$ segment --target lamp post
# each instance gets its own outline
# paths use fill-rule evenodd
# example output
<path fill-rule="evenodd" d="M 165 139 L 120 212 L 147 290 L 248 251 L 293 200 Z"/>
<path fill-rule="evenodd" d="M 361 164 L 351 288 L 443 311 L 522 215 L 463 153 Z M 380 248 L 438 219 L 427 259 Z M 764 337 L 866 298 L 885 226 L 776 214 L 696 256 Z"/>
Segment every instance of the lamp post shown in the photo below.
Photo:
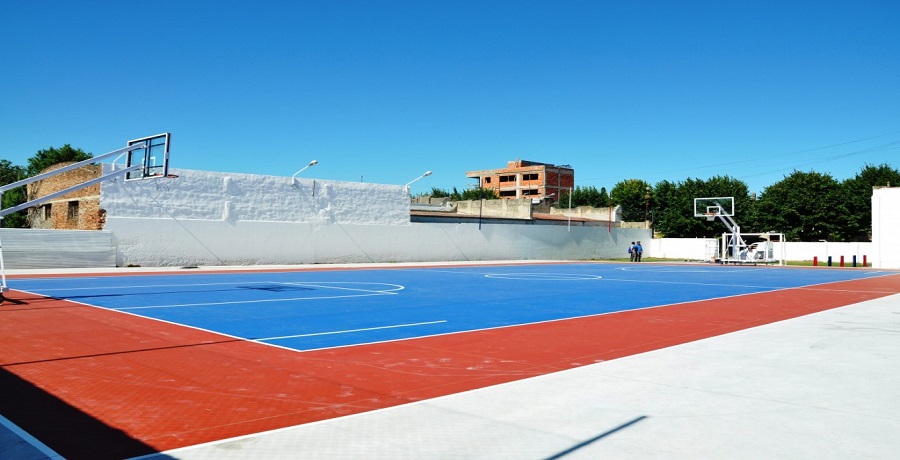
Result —
<path fill-rule="evenodd" d="M 648 220 L 649 208 L 649 202 L 651 197 L 650 192 L 650 187 L 646 185 L 645 189 L 645 193 L 644 197 L 645 201 L 645 224 Z"/>
<path fill-rule="evenodd" d="M 410 185 L 415 182 L 423 178 L 431 175 L 433 171 L 426 171 L 425 173 L 409 182 L 405 185 L 407 193 L 409 194 L 410 190 Z"/>
<path fill-rule="evenodd" d="M 316 160 L 312 160 L 305 166 L 296 172 L 291 178 L 292 186 L 297 186 L 298 184 L 296 180 L 296 176 L 298 175 L 308 168 L 316 165 L 319 162 Z"/>

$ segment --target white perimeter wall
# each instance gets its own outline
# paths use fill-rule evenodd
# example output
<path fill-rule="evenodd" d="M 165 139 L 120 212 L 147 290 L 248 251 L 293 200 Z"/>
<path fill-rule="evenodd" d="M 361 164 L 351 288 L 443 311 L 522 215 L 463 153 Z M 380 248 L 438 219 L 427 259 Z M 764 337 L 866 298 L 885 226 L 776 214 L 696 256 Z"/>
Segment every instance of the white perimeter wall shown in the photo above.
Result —
<path fill-rule="evenodd" d="M 171 170 L 179 178 L 106 182 L 101 185 L 101 207 L 107 211 L 104 229 L 112 232 L 118 249 L 116 264 L 149 266 L 387 262 L 540 259 L 597 259 L 626 258 L 629 242 L 642 240 L 646 257 L 692 260 L 710 260 L 716 247 L 716 239 L 650 239 L 650 230 L 600 227 L 474 223 L 410 223 L 410 201 L 404 186 L 298 178 L 296 186 L 286 177 L 187 170 Z M 854 255 L 860 265 L 864 257 L 877 268 L 900 268 L 900 188 L 880 188 L 873 193 L 873 243 L 785 243 L 785 260 L 818 260 L 825 265 L 830 255 L 835 266 L 842 255 L 849 266 Z"/>
<path fill-rule="evenodd" d="M 661 239 L 654 239 L 648 242 L 642 240 L 642 245 L 647 253 L 655 257 L 671 259 L 680 259 L 698 261 L 708 261 L 716 255 L 718 240 L 710 238 L 663 238 Z"/>
<path fill-rule="evenodd" d="M 872 215 L 873 219 L 872 228 L 873 248 L 877 254 L 874 260 L 874 266 L 878 268 L 900 268 L 900 188 L 895 187 L 891 188 L 877 188 L 873 190 L 872 203 Z"/>
<path fill-rule="evenodd" d="M 608 229 L 604 227 L 470 223 L 410 223 L 410 202 L 404 186 L 308 179 L 298 179 L 298 186 L 291 186 L 291 178 L 188 170 L 171 170 L 179 178 L 105 183 L 101 186 L 101 208 L 106 210 L 105 229 L 114 233 L 118 249 L 117 264 L 151 266 L 384 262 L 538 259 L 595 259 L 625 257 L 628 244 L 633 240 L 650 241 L 650 231 L 645 229 Z"/>
<path fill-rule="evenodd" d="M 785 242 L 783 258 L 789 261 L 811 261 L 816 257 L 821 265 L 827 265 L 828 257 L 832 257 L 832 265 L 839 265 L 842 255 L 846 266 L 850 266 L 855 255 L 858 265 L 862 265 L 864 260 L 873 267 L 875 251 L 873 243 L 865 242 Z M 676 238 L 664 238 L 651 240 L 649 248 L 653 257 L 702 261 L 708 261 L 717 254 L 719 241 L 713 238 L 682 239 Z M 781 244 L 774 244 L 774 258 L 782 259 Z M 645 243 L 645 249 L 649 246 Z"/>

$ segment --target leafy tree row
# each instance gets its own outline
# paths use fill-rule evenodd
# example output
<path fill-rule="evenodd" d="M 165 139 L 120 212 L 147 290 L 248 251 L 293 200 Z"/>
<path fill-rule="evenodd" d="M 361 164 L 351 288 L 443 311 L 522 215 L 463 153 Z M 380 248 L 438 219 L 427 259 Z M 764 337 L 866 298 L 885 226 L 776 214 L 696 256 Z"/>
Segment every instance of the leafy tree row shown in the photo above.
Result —
<path fill-rule="evenodd" d="M 877 186 L 900 185 L 900 172 L 885 163 L 879 166 L 866 165 L 854 177 L 841 182 L 824 173 L 795 171 L 759 194 L 751 194 L 743 181 L 727 176 L 717 176 L 704 180 L 691 177 L 681 182 L 662 181 L 652 185 L 640 179 L 627 179 L 616 184 L 608 194 L 605 188 L 585 187 L 579 186 L 570 192 L 561 192 L 558 206 L 564 208 L 582 206 L 604 207 L 609 206 L 621 206 L 624 221 L 651 221 L 656 233 L 668 237 L 694 238 L 720 236 L 726 229 L 722 223 L 694 217 L 693 208 L 694 198 L 721 196 L 735 197 L 736 221 L 746 233 L 784 232 L 788 241 L 868 241 L 870 237 L 872 188 Z M 449 197 L 454 200 L 487 199 L 497 198 L 491 189 L 473 189 L 460 193 L 454 188 L 452 193 L 433 187 L 431 195 L 437 197 Z"/>
<path fill-rule="evenodd" d="M 486 199 L 497 199 L 498 197 L 492 189 L 476 188 L 467 189 L 461 193 L 454 187 L 451 192 L 435 187 L 433 187 L 430 193 L 423 194 L 436 198 L 443 198 L 448 197 L 454 201 L 462 201 Z"/>
<path fill-rule="evenodd" d="M 573 208 L 579 206 L 590 206 L 598 208 L 610 206 L 611 198 L 604 186 L 599 190 L 592 186 L 584 187 L 575 186 L 577 187 L 571 191 L 563 191 L 560 193 L 559 208 L 569 208 L 570 204 Z"/>
<path fill-rule="evenodd" d="M 655 231 L 666 237 L 714 237 L 726 230 L 722 223 L 693 217 L 693 199 L 698 197 L 731 196 L 735 198 L 735 220 L 741 227 L 741 232 L 754 233 L 774 232 L 783 233 L 788 241 L 869 241 L 872 213 L 871 204 L 872 188 L 878 186 L 900 185 L 900 172 L 886 164 L 878 166 L 866 165 L 854 177 L 840 182 L 825 173 L 795 171 L 780 181 L 768 187 L 758 196 L 750 194 L 745 182 L 726 176 L 717 176 L 707 180 L 690 179 L 677 183 L 662 180 L 652 188 L 646 203 L 640 203 L 639 180 L 626 180 L 613 187 L 612 201 L 623 206 L 624 220 L 643 220 L 632 218 L 641 213 L 640 205 L 648 206 Z"/>

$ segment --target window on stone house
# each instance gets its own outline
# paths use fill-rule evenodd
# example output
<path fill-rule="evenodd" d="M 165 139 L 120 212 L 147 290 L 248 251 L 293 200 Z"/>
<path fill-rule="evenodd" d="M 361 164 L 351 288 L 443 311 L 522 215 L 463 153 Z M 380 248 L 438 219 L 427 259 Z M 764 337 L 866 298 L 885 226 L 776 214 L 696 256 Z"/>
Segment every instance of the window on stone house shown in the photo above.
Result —
<path fill-rule="evenodd" d="M 68 201 L 68 207 L 67 218 L 70 220 L 77 220 L 79 215 L 79 201 Z"/>
<path fill-rule="evenodd" d="M 43 220 L 51 220 L 52 212 L 51 214 L 52 207 L 51 209 L 51 204 L 44 204 L 41 208 L 41 216 Z"/>

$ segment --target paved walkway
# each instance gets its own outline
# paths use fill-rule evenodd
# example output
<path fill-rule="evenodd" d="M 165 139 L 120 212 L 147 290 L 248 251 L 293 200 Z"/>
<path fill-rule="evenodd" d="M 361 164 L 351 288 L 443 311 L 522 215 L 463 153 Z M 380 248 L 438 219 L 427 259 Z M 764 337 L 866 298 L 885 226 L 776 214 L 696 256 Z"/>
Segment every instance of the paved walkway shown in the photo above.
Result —
<path fill-rule="evenodd" d="M 900 295 L 893 296 L 696 342 L 539 377 L 399 407 L 172 452 L 152 458 L 207 459 L 288 458 L 369 459 L 634 459 L 655 458 L 678 459 L 717 458 L 742 459 L 883 459 L 900 457 L 900 299 Z"/>

